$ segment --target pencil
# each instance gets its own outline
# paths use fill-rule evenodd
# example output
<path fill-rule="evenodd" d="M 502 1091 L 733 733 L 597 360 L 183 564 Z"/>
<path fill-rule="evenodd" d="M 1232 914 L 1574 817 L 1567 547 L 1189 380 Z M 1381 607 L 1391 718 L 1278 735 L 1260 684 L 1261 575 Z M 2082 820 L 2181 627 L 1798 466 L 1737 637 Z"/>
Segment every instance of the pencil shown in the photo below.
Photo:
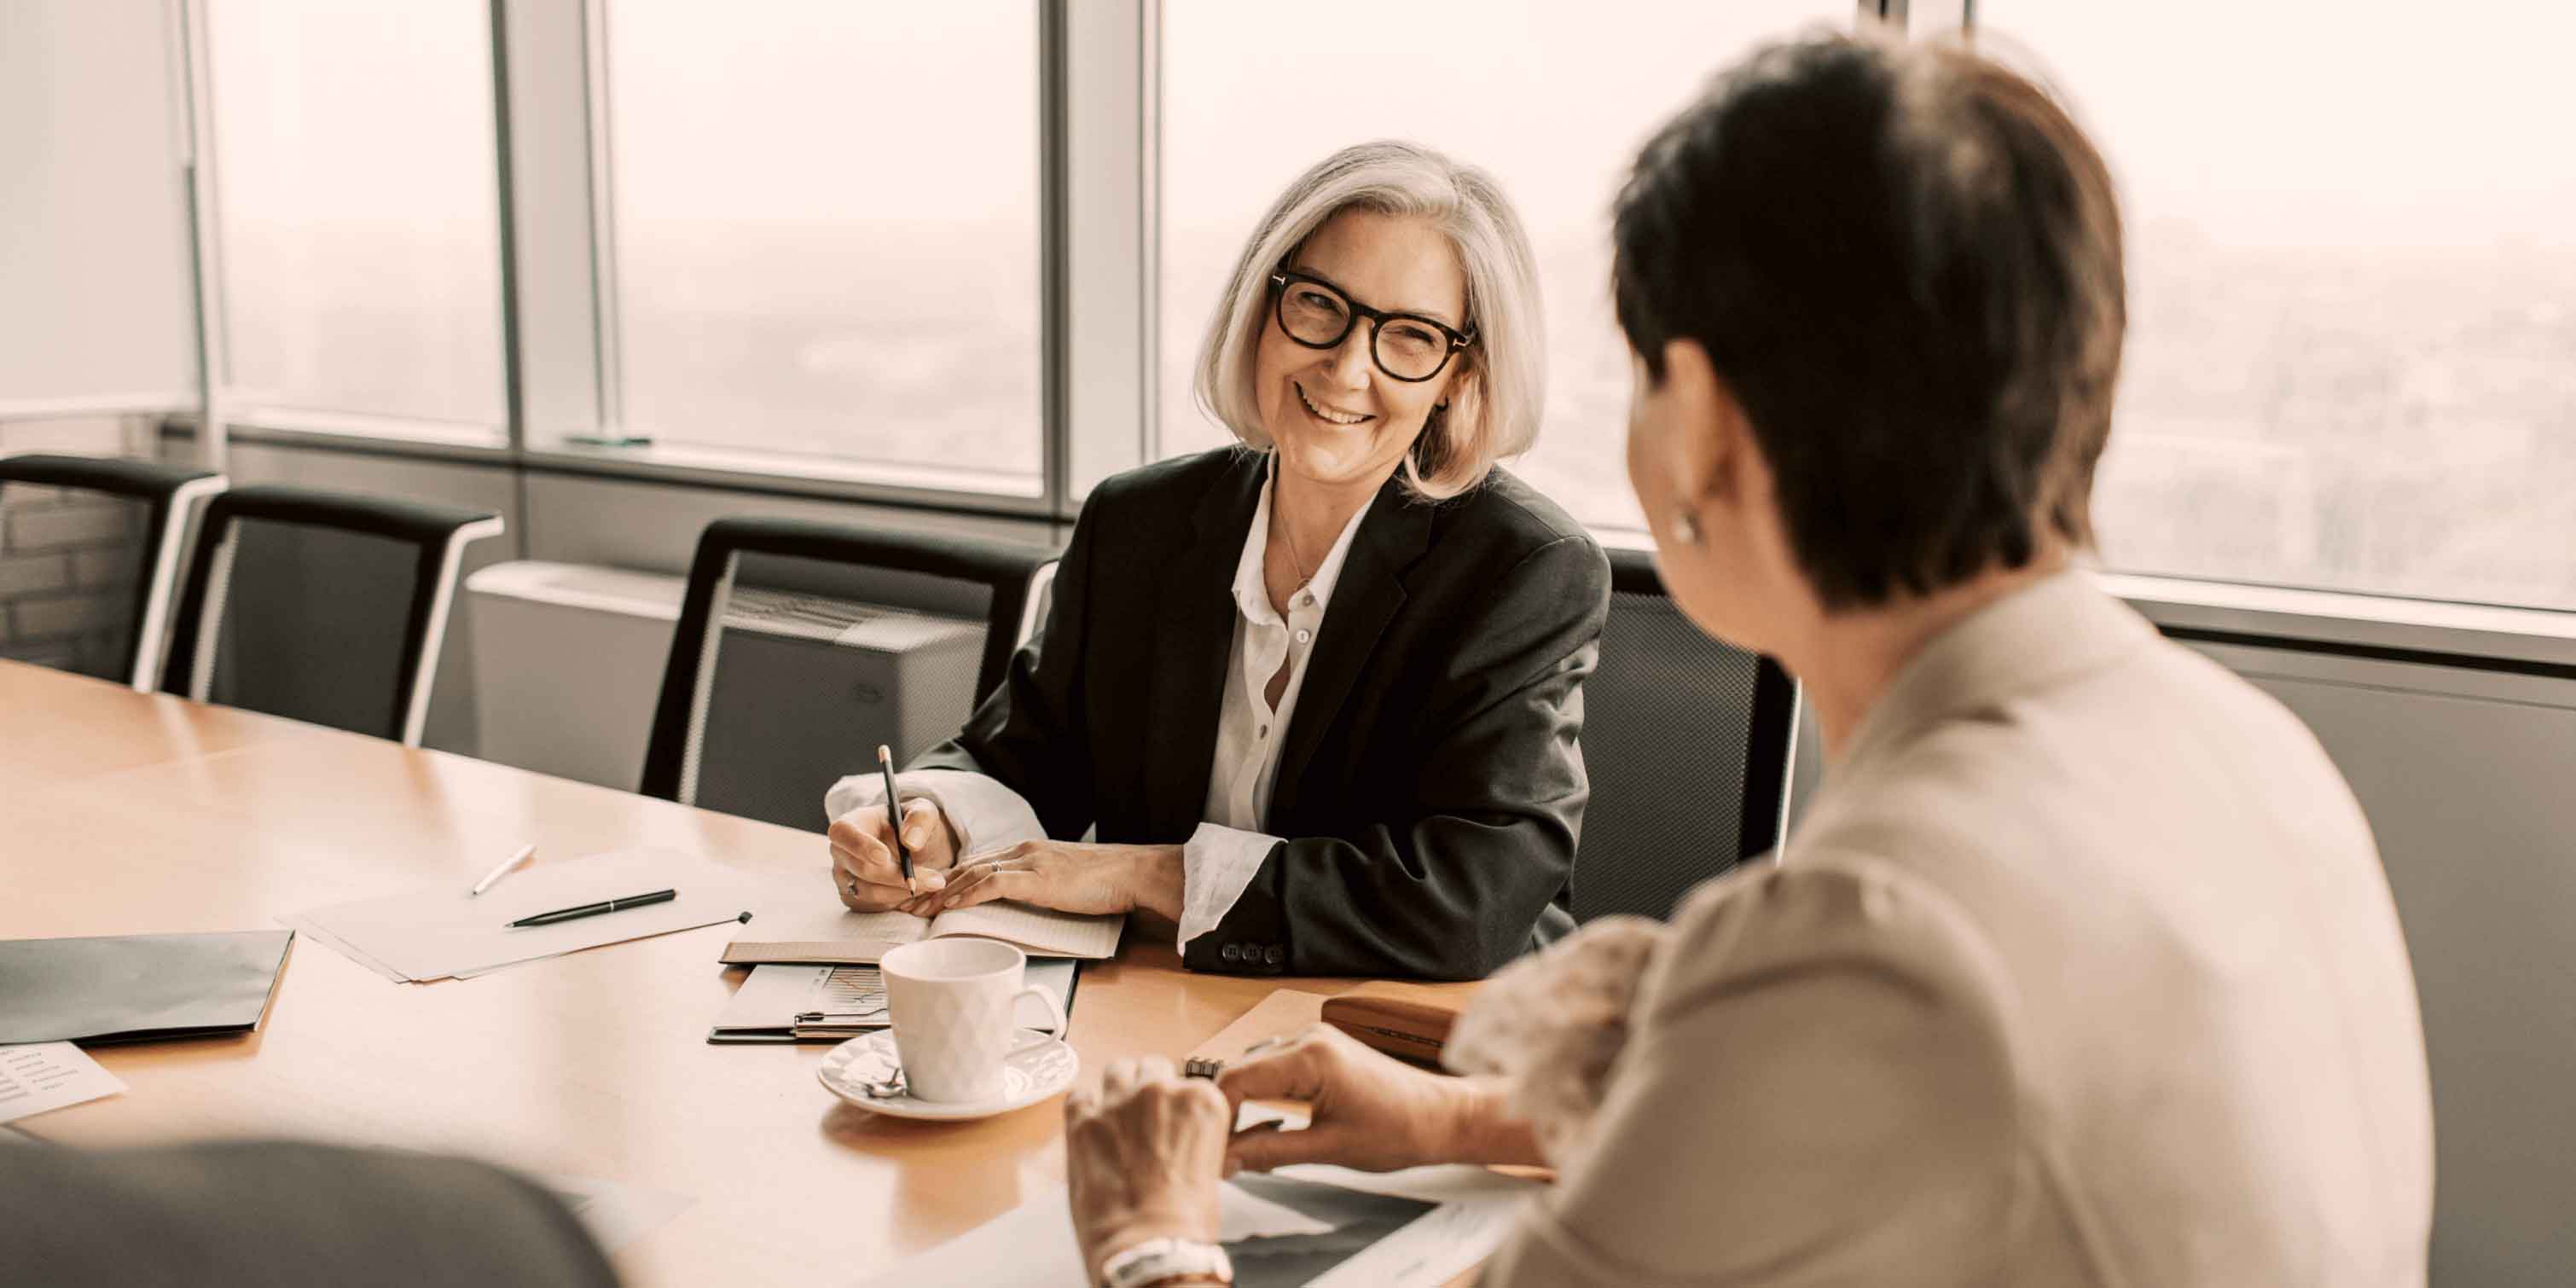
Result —
<path fill-rule="evenodd" d="M 877 753 L 884 782 L 889 822 L 889 831 L 908 893 L 916 893 L 912 861 L 903 837 L 903 820 L 895 773 L 892 767 L 890 747 L 880 743 Z"/>

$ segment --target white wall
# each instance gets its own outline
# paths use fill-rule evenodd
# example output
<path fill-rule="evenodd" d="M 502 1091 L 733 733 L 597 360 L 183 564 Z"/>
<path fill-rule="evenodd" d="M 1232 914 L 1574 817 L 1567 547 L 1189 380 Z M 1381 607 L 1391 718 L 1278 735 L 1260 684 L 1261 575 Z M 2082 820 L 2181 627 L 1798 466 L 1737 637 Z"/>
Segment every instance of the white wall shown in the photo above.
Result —
<path fill-rule="evenodd" d="M 164 0 L 11 0 L 0 4 L 0 229 L 0 416 L 24 407 L 94 404 L 104 411 L 191 406 L 196 382 L 190 254 L 175 41 Z"/>

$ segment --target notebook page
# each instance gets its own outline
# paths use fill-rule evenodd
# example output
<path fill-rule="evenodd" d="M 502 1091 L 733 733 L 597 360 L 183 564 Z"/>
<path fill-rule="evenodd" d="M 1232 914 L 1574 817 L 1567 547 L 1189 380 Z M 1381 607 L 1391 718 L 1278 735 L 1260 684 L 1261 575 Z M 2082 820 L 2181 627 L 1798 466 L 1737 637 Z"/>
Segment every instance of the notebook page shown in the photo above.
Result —
<path fill-rule="evenodd" d="M 943 912 L 929 923 L 929 938 L 963 935 L 987 937 L 1018 945 L 1034 955 L 1104 960 L 1115 955 L 1125 922 L 1123 914 L 1088 915 L 1067 913 L 1007 900 L 996 901 Z"/>
<path fill-rule="evenodd" d="M 898 911 L 871 913 L 836 911 L 782 916 L 773 911 L 739 927 L 719 959 L 726 964 L 747 965 L 770 963 L 874 963 L 886 949 L 928 938 L 930 922 Z"/>

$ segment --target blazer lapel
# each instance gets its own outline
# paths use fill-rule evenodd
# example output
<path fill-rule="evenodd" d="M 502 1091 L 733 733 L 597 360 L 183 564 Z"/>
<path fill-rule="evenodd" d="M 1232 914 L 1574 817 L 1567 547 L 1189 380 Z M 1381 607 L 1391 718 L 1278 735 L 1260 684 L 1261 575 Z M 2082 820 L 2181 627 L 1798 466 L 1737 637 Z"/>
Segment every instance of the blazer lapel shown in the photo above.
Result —
<path fill-rule="evenodd" d="M 1230 590 L 1264 477 L 1262 456 L 1246 453 L 1245 460 L 1212 487 L 1194 515 L 1194 542 L 1169 564 L 1163 575 L 1146 739 L 1145 813 L 1152 837 L 1181 839 L 1194 829 L 1205 803 L 1237 609 Z"/>
<path fill-rule="evenodd" d="M 1327 732 L 1337 723 L 1354 685 L 1389 622 L 1409 597 L 1399 577 L 1428 550 L 1435 507 L 1406 495 L 1397 480 L 1390 480 L 1357 534 L 1340 579 L 1333 592 L 1286 737 L 1265 822 L 1286 817 L 1299 800 L 1306 772 Z"/>

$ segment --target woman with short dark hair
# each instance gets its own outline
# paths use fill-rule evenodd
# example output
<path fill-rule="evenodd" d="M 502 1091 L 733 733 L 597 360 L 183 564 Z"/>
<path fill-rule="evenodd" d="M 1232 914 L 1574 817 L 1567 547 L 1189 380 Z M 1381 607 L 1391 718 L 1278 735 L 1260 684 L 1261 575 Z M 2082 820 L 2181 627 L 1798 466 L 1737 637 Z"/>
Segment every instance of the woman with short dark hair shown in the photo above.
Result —
<path fill-rule="evenodd" d="M 1837 37 L 1773 46 L 1734 68 L 1647 145 L 1616 208 L 1618 314 L 1638 357 L 1628 462 L 1673 598 L 1704 630 L 1776 656 L 1804 682 L 1827 744 L 1827 784 L 1777 865 L 1750 865 L 1700 887 L 1670 923 L 1597 924 L 1486 985 L 1448 1042 L 1456 1080 L 1413 1070 L 1324 1030 L 1238 1061 L 1209 1089 L 1124 1061 L 1067 1106 L 1076 1224 L 1096 1267 L 1138 1241 L 1212 1238 L 1218 1170 L 1317 1161 L 1380 1169 L 1437 1161 L 1552 1163 L 1559 1174 L 1484 1275 L 1490 1284 L 2422 1285 L 2432 1186 L 2430 1095 L 2410 964 L 2366 821 L 2312 735 L 2253 686 L 2163 638 L 2080 568 L 2123 332 L 2120 225 L 2107 168 L 2071 120 L 2033 82 L 1960 50 Z M 1232 1102 L 1288 1097 L 1313 1103 L 1310 1128 L 1226 1136 Z"/>

